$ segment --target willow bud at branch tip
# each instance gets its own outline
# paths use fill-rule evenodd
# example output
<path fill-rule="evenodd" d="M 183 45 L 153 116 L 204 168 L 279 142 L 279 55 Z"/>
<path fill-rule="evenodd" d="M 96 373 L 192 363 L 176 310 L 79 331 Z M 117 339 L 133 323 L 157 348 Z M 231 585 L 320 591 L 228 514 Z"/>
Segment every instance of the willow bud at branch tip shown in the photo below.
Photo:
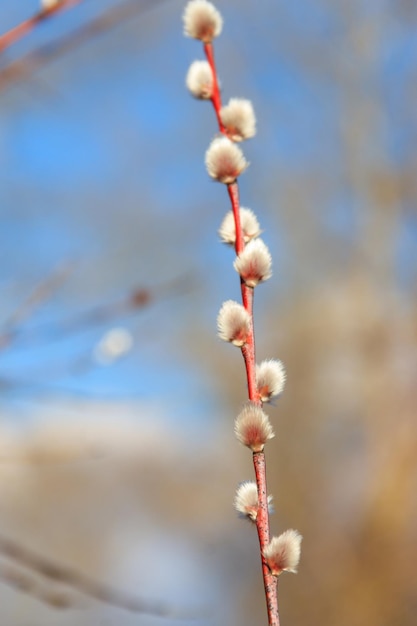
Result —
<path fill-rule="evenodd" d="M 183 14 L 184 32 L 185 35 L 202 41 L 205 43 L 209 43 L 221 33 L 223 23 L 222 16 L 212 3 L 205 0 L 191 0 L 186 6 Z"/>
<path fill-rule="evenodd" d="M 208 62 L 203 60 L 195 60 L 190 66 L 186 76 L 186 85 L 192 95 L 199 99 L 211 99 L 213 92 L 213 78 L 212 71 Z"/>
<path fill-rule="evenodd" d="M 256 118 L 251 101 L 244 99 L 232 98 L 227 105 L 220 110 L 220 117 L 225 128 L 226 133 L 232 141 L 239 142 L 252 137 L 256 134 Z"/>
<path fill-rule="evenodd" d="M 264 557 L 271 572 L 274 576 L 278 576 L 284 571 L 296 573 L 300 557 L 302 536 L 296 530 L 290 529 L 283 533 L 278 537 L 273 537 L 270 542 L 263 551 Z"/>
<path fill-rule="evenodd" d="M 244 445 L 248 447 L 254 452 L 261 452 L 264 448 L 265 443 L 270 439 L 274 437 L 273 429 L 268 417 L 264 412 L 261 407 L 252 402 L 248 402 L 235 421 L 235 434 L 238 440 Z"/>
<path fill-rule="evenodd" d="M 250 325 L 251 319 L 250 315 L 242 305 L 229 299 L 228 301 L 224 302 L 219 312 L 217 320 L 218 332 L 219 337 L 225 341 L 230 342 L 239 347 L 243 346 L 247 342 L 247 337 L 250 331 Z"/>
<path fill-rule="evenodd" d="M 276 359 L 262 361 L 260 364 L 256 364 L 256 380 L 259 396 L 262 402 L 267 402 L 281 394 L 284 388 L 286 377 L 284 366 L 282 362 Z"/>
<path fill-rule="evenodd" d="M 47 10 L 51 9 L 58 5 L 63 1 L 61 0 L 41 0 L 40 5 L 41 3 L 41 8 L 46 11 Z"/>
<path fill-rule="evenodd" d="M 205 161 L 208 173 L 211 177 L 219 182 L 226 184 L 230 184 L 234 182 L 243 171 L 247 168 L 248 164 L 242 152 L 231 140 L 226 137 L 217 137 L 212 142 L 206 152 Z"/>
<path fill-rule="evenodd" d="M 260 239 L 256 239 L 249 242 L 241 254 L 236 259 L 234 263 L 234 267 L 246 284 L 250 287 L 254 287 L 259 283 L 266 280 L 271 277 L 272 273 L 271 269 L 272 263 L 272 259 L 269 251 L 264 242 Z"/>
<path fill-rule="evenodd" d="M 254 481 L 245 481 L 240 484 L 236 492 L 234 503 L 234 507 L 240 517 L 247 519 L 253 522 L 256 522 L 259 506 L 257 486 Z M 268 505 L 268 510 L 270 514 L 273 513 L 273 507 L 272 502 L 273 498 L 272 495 L 268 495 L 267 499 Z"/>
<path fill-rule="evenodd" d="M 255 214 L 251 209 L 242 207 L 239 209 L 240 221 L 241 227 L 245 243 L 248 243 L 250 240 L 259 236 L 261 232 L 259 224 Z M 230 245 L 234 245 L 236 241 L 236 227 L 233 212 L 229 211 L 224 218 L 218 232 L 220 237 L 223 242 Z"/>

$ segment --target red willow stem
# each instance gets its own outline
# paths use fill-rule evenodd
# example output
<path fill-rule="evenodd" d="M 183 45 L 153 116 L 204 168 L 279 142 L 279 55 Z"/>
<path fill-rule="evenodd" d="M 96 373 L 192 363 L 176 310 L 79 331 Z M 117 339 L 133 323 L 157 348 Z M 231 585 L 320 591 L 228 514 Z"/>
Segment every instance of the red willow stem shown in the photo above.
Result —
<path fill-rule="evenodd" d="M 260 548 L 263 578 L 269 626 L 280 626 L 278 603 L 277 586 L 277 578 L 271 574 L 269 568 L 263 555 L 263 551 L 270 541 L 270 533 L 266 473 L 265 455 L 263 451 L 253 454 L 253 459 L 258 495 L 258 510 L 256 522 Z M 246 370 L 249 400 L 260 406 L 263 406 L 256 384 L 256 362 L 255 339 L 253 317 L 253 310 L 254 288 L 248 287 L 241 278 L 241 289 L 243 305 L 250 315 L 250 326 L 246 344 L 241 348 Z M 227 186 L 234 218 L 236 235 L 235 246 L 236 255 L 240 255 L 245 247 L 245 243 L 240 218 L 240 207 L 238 181 L 236 180 Z M 220 116 L 221 100 L 214 58 L 214 51 L 211 43 L 206 43 L 203 47 L 213 75 L 213 94 L 211 99 L 216 115 L 220 132 L 225 134 L 225 129 Z"/>
<path fill-rule="evenodd" d="M 236 180 L 234 183 L 228 185 L 227 187 L 232 206 L 236 230 L 236 234 L 235 249 L 237 255 L 240 255 L 243 251 L 245 247 L 245 243 L 240 221 L 240 215 L 239 210 L 240 208 L 238 184 Z"/>
<path fill-rule="evenodd" d="M 221 97 L 217 75 L 214 56 L 214 52 L 213 47 L 211 42 L 209 43 L 204 43 L 204 51 L 208 62 L 212 71 L 213 81 L 213 94 L 211 98 L 212 103 L 215 111 L 220 132 L 225 134 L 225 129 L 220 116 L 220 110 L 222 105 L 221 101 Z"/>
<path fill-rule="evenodd" d="M 263 550 L 268 544 L 270 540 L 269 515 L 266 476 L 266 464 L 264 451 L 253 453 L 253 461 L 258 492 L 258 508 L 256 522 L 257 529 L 260 547 L 262 568 L 267 608 L 269 626 L 279 626 L 280 622 L 279 617 L 277 589 L 277 578 L 271 574 L 269 568 L 263 555 Z"/>
<path fill-rule="evenodd" d="M 34 16 L 22 22 L 5 33 L 0 36 L 0 51 L 2 51 L 10 46 L 26 35 L 34 29 L 38 23 L 44 19 L 44 13 L 39 13 Z"/>
<path fill-rule="evenodd" d="M 79 4 L 83 0 L 63 0 L 62 2 L 48 9 L 43 9 L 31 17 L 12 28 L 2 35 L 0 35 L 0 52 L 6 49 L 30 33 L 39 24 L 57 13 L 74 5 Z"/>
<path fill-rule="evenodd" d="M 249 399 L 259 405 L 261 405 L 256 383 L 255 335 L 254 337 L 253 310 L 254 289 L 247 286 L 243 280 L 241 280 L 241 289 L 243 305 L 250 315 L 250 327 L 246 343 L 242 348 L 242 353 L 244 360 L 247 374 L 248 392 Z M 237 181 L 227 186 L 228 191 L 232 206 L 235 223 L 236 238 L 235 249 L 237 255 L 241 254 L 245 248 L 245 244 L 240 219 L 240 208 L 238 184 Z"/>

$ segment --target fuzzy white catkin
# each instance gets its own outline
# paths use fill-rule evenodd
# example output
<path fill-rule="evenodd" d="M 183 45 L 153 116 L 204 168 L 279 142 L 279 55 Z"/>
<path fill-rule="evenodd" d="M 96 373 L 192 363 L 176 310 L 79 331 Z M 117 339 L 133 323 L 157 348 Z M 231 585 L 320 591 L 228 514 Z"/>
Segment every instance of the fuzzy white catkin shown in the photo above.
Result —
<path fill-rule="evenodd" d="M 104 335 L 96 345 L 94 349 L 94 356 L 97 362 L 102 365 L 108 365 L 125 355 L 132 349 L 133 343 L 133 338 L 130 332 L 123 328 L 112 328 L 104 334 Z"/>
<path fill-rule="evenodd" d="M 202 99 L 210 99 L 213 92 L 213 75 L 209 63 L 206 61 L 195 60 L 190 66 L 186 78 L 186 85 L 192 95 L 197 98 Z"/>
<path fill-rule="evenodd" d="M 252 137 L 256 134 L 256 119 L 253 106 L 250 100 L 236 98 L 232 98 L 227 105 L 220 110 L 220 116 L 228 136 L 233 141 L 239 142 Z"/>
<path fill-rule="evenodd" d="M 250 287 L 254 287 L 259 283 L 264 281 L 271 277 L 272 258 L 268 249 L 264 242 L 260 239 L 254 239 L 249 242 L 243 251 L 236 259 L 234 263 L 234 267 L 246 284 Z"/>
<path fill-rule="evenodd" d="M 242 229 L 244 241 L 247 243 L 252 239 L 258 237 L 261 233 L 259 223 L 256 216 L 252 210 L 247 208 L 241 207 L 239 210 L 241 229 Z M 230 245 L 234 245 L 236 241 L 236 232 L 234 216 L 232 211 L 229 211 L 224 218 L 218 232 L 220 237 L 223 242 Z"/>
<path fill-rule="evenodd" d="M 221 15 L 214 5 L 206 0 L 191 0 L 186 6 L 183 14 L 184 34 L 190 37 L 201 40 L 205 43 L 209 43 L 221 33 L 223 22 Z"/>
<path fill-rule="evenodd" d="M 271 359 L 260 362 L 262 363 L 256 365 L 256 379 L 258 391 L 262 402 L 267 402 L 281 394 L 284 388 L 286 378 L 286 374 L 284 366 L 282 362 L 276 359 Z"/>
<path fill-rule="evenodd" d="M 259 506 L 257 486 L 254 481 L 244 481 L 239 486 L 236 491 L 234 502 L 234 508 L 241 517 L 250 519 L 252 521 L 256 521 Z M 272 502 L 273 498 L 272 495 L 268 495 L 267 500 L 269 513 L 273 513 L 273 507 Z"/>
<path fill-rule="evenodd" d="M 232 300 L 224 302 L 219 312 L 217 320 L 218 334 L 221 339 L 231 343 L 239 347 L 243 346 L 246 342 L 248 334 L 250 330 L 251 316 L 242 305 Z"/>
<path fill-rule="evenodd" d="M 205 159 L 206 167 L 208 172 L 211 177 L 219 182 L 226 184 L 230 184 L 234 182 L 243 171 L 247 168 L 248 164 L 240 148 L 234 144 L 231 140 L 224 136 L 222 137 L 215 137 L 206 152 Z"/>
<path fill-rule="evenodd" d="M 282 571 L 286 571 L 296 573 L 300 557 L 302 536 L 295 529 L 289 529 L 277 537 L 273 537 L 268 545 L 263 551 L 264 556 L 270 569 L 272 574 L 278 576 Z"/>
<path fill-rule="evenodd" d="M 254 452 L 260 452 L 264 449 L 264 444 L 270 439 L 274 437 L 273 429 L 268 417 L 261 407 L 252 402 L 248 402 L 235 420 L 235 434 L 237 438 L 241 443 L 249 448 Z"/>

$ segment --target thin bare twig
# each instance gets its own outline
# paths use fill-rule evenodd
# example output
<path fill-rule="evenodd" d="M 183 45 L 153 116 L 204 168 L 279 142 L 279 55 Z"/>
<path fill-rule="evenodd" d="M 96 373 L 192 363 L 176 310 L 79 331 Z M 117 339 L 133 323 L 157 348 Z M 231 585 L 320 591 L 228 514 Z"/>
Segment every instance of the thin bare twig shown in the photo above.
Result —
<path fill-rule="evenodd" d="M 35 310 L 51 298 L 55 291 L 61 287 L 68 277 L 73 267 L 71 264 L 66 264 L 56 269 L 48 276 L 34 287 L 31 293 L 25 299 L 9 316 L 1 326 L 0 331 L 0 351 L 11 343 L 18 332 L 19 325 L 33 314 Z"/>
<path fill-rule="evenodd" d="M 135 17 L 139 14 L 160 4 L 167 0 L 146 0 L 139 3 L 137 0 L 128 0 L 115 7 L 110 8 L 101 15 L 94 18 L 57 42 L 46 44 L 3 67 L 0 72 L 0 91 L 6 89 L 15 83 L 23 81 L 46 65 L 62 57 L 85 44 L 95 37 L 110 30 L 119 24 Z"/>
<path fill-rule="evenodd" d="M 196 287 L 192 275 L 183 275 L 161 284 L 150 287 L 137 287 L 121 299 L 105 304 L 99 305 L 88 310 L 60 321 L 45 324 L 26 329 L 21 329 L 19 336 L 16 332 L 12 338 L 18 343 L 18 347 L 28 347 L 42 343 L 67 339 L 69 336 L 94 329 L 104 324 L 112 323 L 123 317 L 131 315 L 157 301 L 166 298 L 176 297 L 189 292 Z"/>
<path fill-rule="evenodd" d="M 44 8 L 40 10 L 33 16 L 25 20 L 2 35 L 0 35 L 0 53 L 17 42 L 18 41 L 29 34 L 40 24 L 56 14 L 68 9 L 82 2 L 82 0 L 62 0 L 55 5 L 48 8 Z"/>
<path fill-rule="evenodd" d="M 176 619 L 196 619 L 200 617 L 183 610 L 177 609 L 162 602 L 154 602 L 125 593 L 112 587 L 101 583 L 70 568 L 54 562 L 23 546 L 17 542 L 0 535 L 0 553 L 20 566 L 46 579 L 52 583 L 57 583 L 65 585 L 89 597 L 99 601 L 131 612 L 152 615 L 165 618 Z M 31 578 L 24 573 L 20 574 L 17 569 L 14 576 L 3 574 L 3 580 L 9 584 L 25 592 L 30 593 L 32 588 Z"/>

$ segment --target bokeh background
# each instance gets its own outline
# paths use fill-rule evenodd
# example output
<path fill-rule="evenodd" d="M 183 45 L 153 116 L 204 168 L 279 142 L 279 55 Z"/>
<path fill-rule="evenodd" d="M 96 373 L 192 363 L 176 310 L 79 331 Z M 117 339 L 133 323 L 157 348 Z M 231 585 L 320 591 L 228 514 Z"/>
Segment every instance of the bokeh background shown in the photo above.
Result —
<path fill-rule="evenodd" d="M 207 179 L 203 155 L 217 128 L 210 104 L 194 101 L 185 91 L 184 78 L 190 61 L 203 57 L 200 43 L 182 37 L 182 1 L 87 0 L 49 20 L 1 55 L 0 90 L 0 334 L 1 338 L 0 511 L 0 573 L 1 623 L 6 626 L 175 624 L 206 623 L 248 625 L 266 620 L 255 531 L 235 516 L 231 503 L 238 482 L 252 477 L 251 458 L 233 439 L 233 420 L 245 398 L 245 378 L 240 353 L 216 339 L 215 319 L 222 302 L 240 293 L 231 250 L 218 243 L 217 229 L 229 206 L 225 189 Z M 267 449 L 269 486 L 275 498 L 274 534 L 294 526 L 305 536 L 298 576 L 283 575 L 278 584 L 283 625 L 412 626 L 417 610 L 417 316 L 416 293 L 417 259 L 417 4 L 411 0 L 218 1 L 225 25 L 215 48 L 224 97 L 249 97 L 258 116 L 258 135 L 242 147 L 251 165 L 240 181 L 241 203 L 256 211 L 274 259 L 274 277 L 255 292 L 258 359 L 281 357 L 289 374 L 285 394 L 269 412 L 278 436 Z M 0 3 L 1 33 L 33 14 L 39 8 L 34 0 Z M 141 609 L 155 603 L 168 613 L 162 617 L 127 610 L 134 600 Z M 58 567 L 48 572 L 44 560 Z"/>

